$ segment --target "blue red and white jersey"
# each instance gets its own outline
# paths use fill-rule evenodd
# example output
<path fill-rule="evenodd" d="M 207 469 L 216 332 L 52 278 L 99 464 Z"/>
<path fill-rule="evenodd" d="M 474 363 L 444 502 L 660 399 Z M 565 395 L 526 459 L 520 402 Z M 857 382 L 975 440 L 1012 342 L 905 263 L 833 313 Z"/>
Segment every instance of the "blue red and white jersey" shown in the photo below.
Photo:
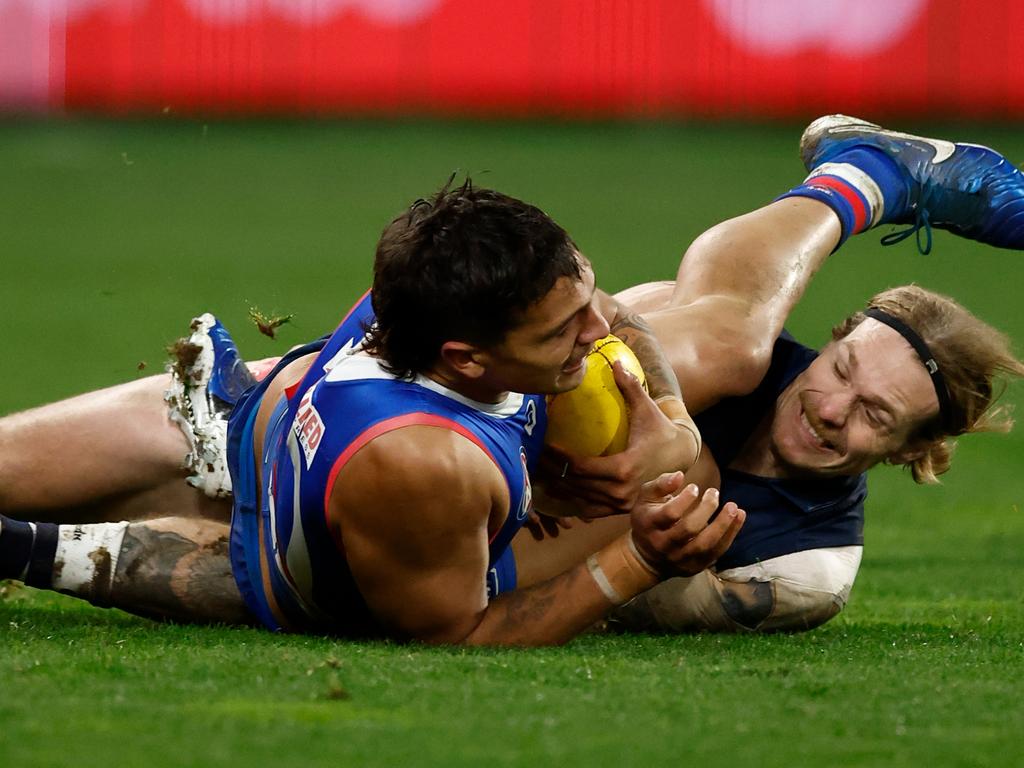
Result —
<path fill-rule="evenodd" d="M 320 631 L 351 635 L 376 635 L 375 624 L 357 588 L 344 556 L 344 542 L 335 538 L 325 516 L 338 473 L 359 449 L 382 434 L 411 425 L 431 425 L 453 430 L 475 443 L 494 462 L 507 483 L 510 502 L 505 521 L 489 542 L 491 566 L 496 564 L 529 514 L 531 503 L 529 473 L 540 453 L 546 418 L 542 396 L 509 393 L 501 403 L 488 404 L 472 401 L 421 375 L 412 381 L 397 379 L 360 348 L 365 323 L 373 319 L 368 294 L 331 336 L 292 353 L 286 361 L 319 348 L 319 354 L 304 379 L 278 402 L 266 430 L 262 453 L 262 508 L 254 515 L 255 499 L 235 485 L 236 504 L 232 524 L 232 561 L 238 583 L 250 607 L 268 627 Z M 245 457 L 246 432 L 250 446 L 252 416 L 258 408 L 261 386 L 246 395 L 233 412 L 229 431 L 240 439 L 229 438 L 229 463 L 245 485 L 241 460 L 248 459 L 255 466 L 256 456 Z M 492 596 L 498 591 L 497 572 L 492 568 L 488 586 Z"/>

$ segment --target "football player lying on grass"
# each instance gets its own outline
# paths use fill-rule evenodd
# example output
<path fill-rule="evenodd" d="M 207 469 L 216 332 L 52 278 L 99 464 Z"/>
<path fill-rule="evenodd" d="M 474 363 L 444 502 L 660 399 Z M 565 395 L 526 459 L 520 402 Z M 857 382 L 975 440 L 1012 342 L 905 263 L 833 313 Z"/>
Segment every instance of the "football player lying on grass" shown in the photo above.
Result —
<path fill-rule="evenodd" d="M 812 124 L 802 142 L 811 177 L 776 203 L 710 230 L 690 247 L 674 285 L 641 286 L 620 297 L 645 314 L 682 382 L 692 411 L 702 413 L 707 448 L 691 474 L 751 507 L 748 525 L 736 539 L 745 514 L 730 500 L 712 520 L 719 499 L 669 474 L 654 480 L 653 445 L 669 446 L 674 467 L 694 457 L 689 418 L 655 364 L 653 395 L 670 395 L 660 410 L 622 370 L 615 377 L 631 405 L 632 441 L 621 454 L 598 459 L 563 458 L 549 478 L 554 494 L 575 493 L 586 516 L 630 511 L 626 533 L 615 519 L 578 528 L 602 541 L 591 545 L 576 534 L 507 553 L 507 543 L 529 509 L 529 486 L 522 468 L 531 465 L 544 424 L 544 401 L 513 393 L 569 390 L 583 378 L 582 356 L 608 328 L 587 264 L 574 250 L 498 335 L 461 339 L 388 286 L 410 263 L 379 247 L 373 299 L 377 325 L 358 352 L 348 348 L 358 326 L 350 317 L 326 344 L 293 353 L 232 410 L 227 453 L 232 468 L 234 511 L 229 529 L 222 505 L 185 494 L 167 457 L 183 443 L 153 405 L 154 381 L 127 386 L 8 418 L 0 424 L 0 482 L 6 510 L 38 518 L 58 505 L 64 519 L 96 513 L 165 516 L 142 523 L 30 526 L 4 520 L 0 536 L 0 574 L 150 615 L 199 620 L 259 621 L 272 628 L 410 637 L 435 642 L 558 643 L 661 581 L 619 614 L 638 626 L 654 621 L 669 629 L 810 627 L 834 613 L 857 568 L 866 468 L 882 461 L 910 464 L 917 480 L 928 481 L 949 467 L 947 438 L 999 422 L 987 416 L 995 374 L 1024 372 L 1001 336 L 949 300 L 911 287 L 884 294 L 848 321 L 820 356 L 780 335 L 784 320 L 822 260 L 848 236 L 878 223 L 927 222 L 1000 247 L 1023 246 L 1021 175 L 991 150 L 906 137 L 842 118 Z M 222 330 L 208 317 L 194 328 L 195 360 L 182 359 L 171 408 L 183 425 L 198 475 L 215 497 L 228 490 L 216 477 L 223 428 L 209 406 L 231 401 L 249 382 Z M 415 318 L 403 363 L 387 333 L 400 310 Z M 117 428 L 118 446 L 103 445 L 102 417 L 134 410 L 138 418 Z M 648 339 L 633 321 L 619 325 L 642 352 Z M 479 323 L 498 307 L 489 296 L 470 308 Z M 335 410 L 358 411 L 359 426 L 332 423 Z M 463 243 L 459 233 L 440 226 L 429 236 Z M 409 397 L 409 387 L 427 413 L 390 402 Z M 398 227 L 410 227 L 430 210 L 414 207 Z M 55 420 L 82 428 L 72 446 Z M 94 466 L 63 477 L 58 472 L 84 458 Z M 795 573 L 806 583 L 791 594 L 780 590 Z M 450 297 L 443 296 L 436 315 L 452 314 Z M 839 576 L 819 558 L 847 564 Z M 18 445 L 34 454 L 19 466 Z M 256 462 L 253 435 L 267 456 Z M 721 556 L 717 575 L 704 569 Z M 811 598 L 826 593 L 825 610 Z"/>
<path fill-rule="evenodd" d="M 372 293 L 362 298 L 332 334 L 290 352 L 256 385 L 224 330 L 210 315 L 195 321 L 191 339 L 178 344 L 171 390 L 165 377 L 151 377 L 0 420 L 0 495 L 3 509 L 37 521 L 45 512 L 69 522 L 109 515 L 144 521 L 61 525 L 0 519 L 0 574 L 147 615 L 185 620 L 256 623 L 275 629 L 444 643 L 541 645 L 564 642 L 606 615 L 610 609 L 670 575 L 699 573 L 725 551 L 744 519 L 734 504 L 709 522 L 719 502 L 713 489 L 699 497 L 682 476 L 699 454 L 699 440 L 666 359 L 641 321 L 596 287 L 594 273 L 565 231 L 536 207 L 466 182 L 413 204 L 385 229 L 377 245 Z M 567 391 L 581 382 L 590 346 L 612 330 L 629 340 L 644 365 L 651 395 L 636 390 L 632 527 L 590 559 L 528 589 L 488 576 L 531 510 L 530 471 L 541 448 L 546 419 L 544 395 Z M 208 497 L 181 482 L 185 451 Z"/>
<path fill-rule="evenodd" d="M 748 631 L 809 629 L 843 609 L 861 562 L 865 471 L 879 462 L 909 466 L 915 482 L 930 483 L 950 467 L 952 437 L 974 431 L 1010 428 L 1006 411 L 990 408 L 999 391 L 994 378 L 1024 373 L 1004 337 L 951 300 L 912 285 L 883 292 L 833 329 L 833 340 L 818 355 L 782 333 L 783 322 L 821 262 L 850 235 L 885 222 L 908 222 L 924 228 L 930 248 L 929 223 L 999 247 L 1024 248 L 1024 206 L 1020 172 L 991 150 L 887 132 L 849 117 L 831 116 L 812 123 L 801 140 L 802 157 L 811 174 L 804 183 L 767 207 L 715 227 L 696 240 L 684 257 L 675 282 L 637 286 L 616 297 L 646 319 L 669 357 L 704 440 L 704 451 L 687 479 L 720 488 L 722 496 L 744 507 L 747 521 L 730 548 L 712 568 L 690 579 L 670 579 L 632 601 L 613 615 L 619 626 L 631 629 Z M 538 542 L 521 533 L 513 545 L 520 584 L 535 583 L 565 563 L 579 559 L 622 530 L 621 518 L 606 518 Z M 599 514 L 628 500 L 628 487 L 607 467 L 585 460 L 567 462 L 559 495 L 586 498 L 582 514 Z M 586 479 L 599 472 L 609 475 L 601 480 Z"/>

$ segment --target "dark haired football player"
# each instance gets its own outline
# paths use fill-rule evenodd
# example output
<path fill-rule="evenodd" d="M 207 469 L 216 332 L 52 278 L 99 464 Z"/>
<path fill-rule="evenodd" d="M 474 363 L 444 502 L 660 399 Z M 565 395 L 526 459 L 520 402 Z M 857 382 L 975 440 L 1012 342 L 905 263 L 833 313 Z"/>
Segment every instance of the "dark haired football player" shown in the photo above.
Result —
<path fill-rule="evenodd" d="M 802 141 L 811 177 L 774 204 L 713 228 L 690 247 L 674 284 L 640 287 L 619 297 L 644 314 L 665 347 L 705 435 L 707 449 L 690 475 L 748 508 L 748 524 L 711 570 L 691 579 L 665 581 L 618 614 L 632 626 L 733 629 L 800 628 L 819 623 L 840 608 L 859 563 L 865 469 L 882 461 L 911 464 L 916 479 L 927 481 L 948 467 L 947 438 L 1000 423 L 993 405 L 995 376 L 1024 372 L 1001 336 L 948 299 L 916 289 L 899 289 L 871 299 L 869 310 L 849 318 L 820 356 L 781 334 L 784 320 L 818 266 L 847 236 L 879 223 L 909 221 L 919 230 L 935 224 L 992 245 L 1021 248 L 1021 174 L 992 150 L 895 134 L 849 118 L 833 117 L 814 123 Z M 419 542 L 425 521 L 444 543 L 447 501 L 419 518 L 421 499 L 460 497 L 479 470 L 448 443 L 424 444 L 437 455 L 407 454 L 373 438 L 383 456 L 359 446 L 340 466 L 360 469 L 333 485 L 368 489 L 354 500 L 342 495 L 340 508 L 356 525 L 306 529 L 277 504 L 277 488 L 291 488 L 322 451 L 324 423 L 300 371 L 276 374 L 283 396 L 264 422 L 281 431 L 275 450 L 290 453 L 263 473 L 263 503 L 248 501 L 259 466 L 247 461 L 235 467 L 234 580 L 249 602 L 240 604 L 221 539 L 172 527 L 189 522 L 160 520 L 120 527 L 119 561 L 89 570 L 81 585 L 65 582 L 69 563 L 101 562 L 114 547 L 90 544 L 89 557 L 61 554 L 61 540 L 87 537 L 100 528 L 64 526 L 42 532 L 56 545 L 28 546 L 29 533 L 5 522 L 0 541 L 0 561 L 27 580 L 141 610 L 150 599 L 153 614 L 240 621 L 258 615 L 271 627 L 297 615 L 297 628 L 345 632 L 347 627 L 321 623 L 317 589 L 317 558 L 355 555 L 394 566 L 398 580 L 383 576 L 389 594 L 417 597 L 444 583 L 430 576 L 433 550 L 402 549 L 409 536 Z M 558 546 L 517 547 L 515 562 L 498 548 L 489 552 L 492 586 L 501 591 L 518 577 L 526 603 L 498 597 L 488 605 L 502 635 L 433 633 L 418 606 L 382 600 L 374 578 L 356 568 L 327 570 L 328 585 L 341 585 L 340 606 L 357 605 L 351 616 L 394 635 L 446 641 L 556 642 L 563 612 L 575 628 L 650 583 L 708 562 L 733 538 L 743 515 L 729 502 L 707 529 L 703 527 L 718 500 L 667 476 L 640 491 L 635 445 L 622 454 L 601 460 L 573 458 L 552 484 L 577 494 L 586 513 L 631 509 L 632 538 L 616 520 L 580 527 L 592 540 L 567 535 Z M 540 368 L 523 368 L 523 351 L 472 350 L 463 342 L 447 348 L 445 360 L 483 386 L 497 363 L 507 380 L 541 382 Z M 537 305 L 569 319 L 528 338 L 551 341 L 576 322 L 588 330 L 590 274 L 584 265 L 580 282 L 563 275 Z M 354 355 L 339 341 L 315 371 L 340 382 L 363 380 L 370 372 L 398 383 L 405 368 L 385 369 L 366 348 Z M 636 445 L 647 441 L 660 416 L 627 376 L 619 381 L 634 408 L 632 425 Z M 25 434 L 55 410 L 40 409 L 34 420 L 8 421 L 6 435 Z M 571 383 L 578 358 L 568 354 L 551 383 Z M 293 509 L 317 508 L 321 500 L 288 494 Z M 574 330 L 573 352 L 586 352 L 587 332 Z M 248 412 L 244 401 L 232 414 L 233 434 Z M 542 639 L 521 634 L 526 625 L 548 628 Z M 562 601 L 588 592 L 593 599 L 582 605 Z M 26 494 L 15 493 L 10 506 L 24 510 Z M 404 612 L 419 630 L 400 632 Z M 406 463 L 401 472 L 387 472 L 397 455 Z M 353 399 L 359 408 L 376 415 L 374 403 Z M 292 549 L 312 539 L 323 551 Z M 213 370 L 230 369 L 230 353 Z M 378 535 L 361 536 L 360 521 Z M 365 521 L 361 501 L 374 512 Z M 680 521 L 667 526 L 669 509 Z M 386 559 L 398 551 L 407 562 Z"/>

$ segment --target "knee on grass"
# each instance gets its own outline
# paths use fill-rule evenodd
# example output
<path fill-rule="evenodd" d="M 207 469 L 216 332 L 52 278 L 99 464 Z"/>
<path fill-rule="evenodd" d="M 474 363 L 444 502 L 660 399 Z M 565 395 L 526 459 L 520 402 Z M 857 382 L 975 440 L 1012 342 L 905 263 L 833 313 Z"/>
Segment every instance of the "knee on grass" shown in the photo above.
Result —
<path fill-rule="evenodd" d="M 612 617 L 612 624 L 624 630 L 686 633 L 703 631 L 726 632 L 750 632 L 805 631 L 821 625 L 840 613 L 844 609 L 859 566 L 862 547 L 852 546 L 811 550 L 773 558 L 747 566 L 727 570 L 717 574 L 707 571 L 694 577 L 671 579 L 651 589 L 617 611 Z"/>

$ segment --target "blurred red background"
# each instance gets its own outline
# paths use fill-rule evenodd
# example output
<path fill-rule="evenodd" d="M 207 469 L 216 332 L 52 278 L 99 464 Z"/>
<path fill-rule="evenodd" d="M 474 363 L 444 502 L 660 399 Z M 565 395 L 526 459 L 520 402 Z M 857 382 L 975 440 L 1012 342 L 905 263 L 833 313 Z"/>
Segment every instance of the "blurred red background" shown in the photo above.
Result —
<path fill-rule="evenodd" d="M 1024 3 L 1007 0 L 599 0 L 95 0 L 0 0 L 0 106 L 8 110 L 93 111 L 107 113 L 156 113 L 327 114 L 603 117 L 789 117 L 839 110 L 872 114 L 1024 118 L 1024 48 L 1017 39 L 1024 28 Z"/>

